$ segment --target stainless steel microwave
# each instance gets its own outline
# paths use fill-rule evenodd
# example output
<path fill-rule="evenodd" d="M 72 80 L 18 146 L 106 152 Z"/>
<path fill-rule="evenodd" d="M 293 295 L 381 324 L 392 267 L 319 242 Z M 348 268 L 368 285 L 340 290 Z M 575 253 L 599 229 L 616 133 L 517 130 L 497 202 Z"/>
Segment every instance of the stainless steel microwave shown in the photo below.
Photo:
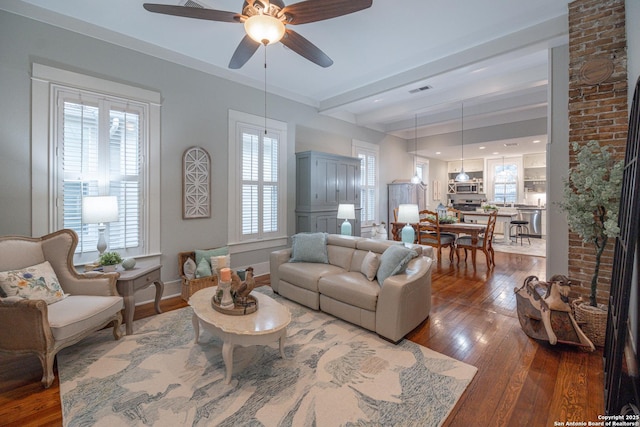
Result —
<path fill-rule="evenodd" d="M 456 194 L 477 194 L 479 191 L 479 186 L 477 182 L 457 182 L 459 183 L 455 183 L 455 190 Z"/>

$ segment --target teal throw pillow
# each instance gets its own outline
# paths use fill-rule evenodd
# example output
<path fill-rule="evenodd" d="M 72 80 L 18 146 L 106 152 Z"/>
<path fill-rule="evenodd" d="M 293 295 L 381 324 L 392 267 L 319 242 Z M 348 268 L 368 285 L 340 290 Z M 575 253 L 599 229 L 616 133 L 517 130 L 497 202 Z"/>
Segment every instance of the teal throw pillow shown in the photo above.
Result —
<path fill-rule="evenodd" d="M 208 262 L 211 268 L 210 259 L 213 256 L 219 256 L 228 255 L 229 251 L 227 246 L 219 248 L 206 250 L 195 250 L 195 258 L 196 265 L 200 265 L 201 260 L 204 259 Z"/>
<path fill-rule="evenodd" d="M 206 258 L 202 258 L 198 264 L 195 273 L 195 277 L 198 278 L 212 276 L 212 270 L 208 260 Z"/>
<path fill-rule="evenodd" d="M 392 245 L 387 248 L 382 254 L 380 258 L 380 264 L 377 271 L 377 279 L 380 286 L 383 286 L 384 280 L 389 277 L 404 272 L 410 260 L 417 256 L 416 252 L 404 246 Z"/>
<path fill-rule="evenodd" d="M 292 236 L 292 254 L 289 262 L 301 262 L 324 263 L 328 263 L 327 240 L 327 233 L 300 233 Z"/>

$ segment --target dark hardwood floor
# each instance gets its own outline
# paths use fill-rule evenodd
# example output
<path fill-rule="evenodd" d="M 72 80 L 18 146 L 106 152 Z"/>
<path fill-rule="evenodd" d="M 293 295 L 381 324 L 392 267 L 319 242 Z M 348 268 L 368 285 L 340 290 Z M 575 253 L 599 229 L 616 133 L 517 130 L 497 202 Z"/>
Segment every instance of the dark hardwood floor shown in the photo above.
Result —
<path fill-rule="evenodd" d="M 496 253 L 496 268 L 489 273 L 480 254 L 477 272 L 469 265 L 450 266 L 447 255 L 433 270 L 432 308 L 430 318 L 409 334 L 408 339 L 475 366 L 479 371 L 445 422 L 445 426 L 554 426 L 554 422 L 580 421 L 596 421 L 604 412 L 602 348 L 591 353 L 566 345 L 553 346 L 530 339 L 522 332 L 517 318 L 514 287 L 519 287 L 526 276 L 533 274 L 545 279 L 545 259 L 515 254 Z M 31 426 L 61 426 L 61 413 L 58 378 L 47 391 L 40 386 L 41 369 L 36 357 L 16 358 L 0 355 L 0 425 Z M 183 307 L 185 303 L 178 297 L 162 301 L 163 312 Z M 155 315 L 152 304 L 136 307 L 135 319 Z M 268 283 L 268 276 L 262 276 L 261 281 Z"/>

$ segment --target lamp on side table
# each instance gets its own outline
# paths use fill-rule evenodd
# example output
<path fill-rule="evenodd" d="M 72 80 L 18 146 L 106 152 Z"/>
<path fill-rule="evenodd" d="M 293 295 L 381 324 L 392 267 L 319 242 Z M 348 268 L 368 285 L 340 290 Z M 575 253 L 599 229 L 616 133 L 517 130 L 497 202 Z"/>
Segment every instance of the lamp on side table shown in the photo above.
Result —
<path fill-rule="evenodd" d="M 341 235 L 352 235 L 352 228 L 351 224 L 348 220 L 355 220 L 355 208 L 354 204 L 339 204 L 338 208 L 337 219 L 345 219 L 341 226 Z"/>
<path fill-rule="evenodd" d="M 419 222 L 419 210 L 418 205 L 414 204 L 400 204 L 398 211 L 398 222 L 406 224 L 402 229 L 401 239 L 403 243 L 408 244 L 413 244 L 415 240 L 415 230 L 411 224 L 415 224 Z"/>
<path fill-rule="evenodd" d="M 118 221 L 119 214 L 118 211 L 118 202 L 116 196 L 90 196 L 82 198 L 82 222 L 85 224 L 98 224 L 99 238 L 98 236 L 97 250 L 101 256 L 107 247 L 104 234 L 106 227 L 105 223 Z"/>

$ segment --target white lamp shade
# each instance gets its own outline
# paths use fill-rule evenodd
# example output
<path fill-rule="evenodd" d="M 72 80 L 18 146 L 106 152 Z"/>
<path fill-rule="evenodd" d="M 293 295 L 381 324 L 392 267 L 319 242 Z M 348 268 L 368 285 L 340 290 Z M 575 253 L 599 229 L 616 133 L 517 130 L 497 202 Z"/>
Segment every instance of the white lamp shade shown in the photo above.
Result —
<path fill-rule="evenodd" d="M 83 223 L 90 224 L 113 222 L 118 220 L 118 202 L 116 196 L 93 196 L 89 197 L 84 197 L 82 201 L 82 217 Z"/>
<path fill-rule="evenodd" d="M 258 14 L 250 17 L 245 21 L 244 25 L 246 33 L 255 41 L 259 43 L 265 44 L 265 39 L 269 45 L 270 44 L 277 42 L 284 36 L 285 28 L 283 22 L 276 18 L 268 15 Z"/>
<path fill-rule="evenodd" d="M 413 224 L 419 222 L 419 210 L 418 205 L 414 204 L 400 204 L 398 211 L 398 222 L 408 224 Z"/>
<path fill-rule="evenodd" d="M 355 219 L 355 208 L 354 204 L 339 204 L 338 209 L 337 218 L 340 219 Z"/>

